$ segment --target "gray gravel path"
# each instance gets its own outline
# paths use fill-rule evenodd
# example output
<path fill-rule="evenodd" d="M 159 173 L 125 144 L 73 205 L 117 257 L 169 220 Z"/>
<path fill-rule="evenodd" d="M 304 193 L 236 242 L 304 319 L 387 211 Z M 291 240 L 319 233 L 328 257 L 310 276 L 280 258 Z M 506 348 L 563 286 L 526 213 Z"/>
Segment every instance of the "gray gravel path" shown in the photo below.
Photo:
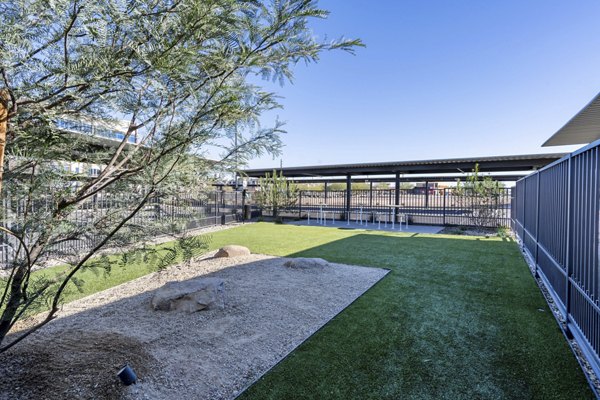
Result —
<path fill-rule="evenodd" d="M 149 367 L 150 373 L 140 377 L 139 384 L 126 388 L 124 395 L 126 399 L 232 399 L 363 293 L 387 274 L 388 270 L 337 264 L 311 268 L 290 268 L 283 265 L 288 259 L 259 255 L 245 257 L 197 260 L 190 265 L 173 267 L 164 271 L 146 276 L 66 305 L 60 317 L 35 335 L 60 335 L 61 331 L 77 330 L 120 334 L 140 342 L 144 348 L 156 361 Z M 225 280 L 226 308 L 192 313 L 152 311 L 149 304 L 154 290 L 169 281 L 191 279 L 202 275 L 218 277 Z"/>

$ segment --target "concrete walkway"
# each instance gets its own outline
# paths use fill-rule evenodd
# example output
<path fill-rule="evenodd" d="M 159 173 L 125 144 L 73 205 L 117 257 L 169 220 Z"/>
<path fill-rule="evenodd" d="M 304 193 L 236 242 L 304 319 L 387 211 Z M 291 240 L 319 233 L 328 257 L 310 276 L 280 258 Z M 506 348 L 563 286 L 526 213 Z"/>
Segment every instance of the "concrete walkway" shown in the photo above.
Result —
<path fill-rule="evenodd" d="M 376 222 L 374 223 L 371 222 L 367 223 L 363 222 L 362 224 L 354 221 L 335 221 L 328 219 L 325 224 L 319 223 L 319 221 L 311 218 L 310 223 L 305 219 L 298 221 L 286 221 L 286 224 L 301 226 L 326 227 L 328 228 L 351 229 L 358 229 L 377 230 L 389 232 L 423 233 L 424 234 L 436 234 L 445 228 L 443 226 L 427 225 L 410 225 L 403 224 L 400 230 L 399 224 L 395 224 L 393 230 L 391 223 L 385 224 L 383 222 L 380 224 Z"/>

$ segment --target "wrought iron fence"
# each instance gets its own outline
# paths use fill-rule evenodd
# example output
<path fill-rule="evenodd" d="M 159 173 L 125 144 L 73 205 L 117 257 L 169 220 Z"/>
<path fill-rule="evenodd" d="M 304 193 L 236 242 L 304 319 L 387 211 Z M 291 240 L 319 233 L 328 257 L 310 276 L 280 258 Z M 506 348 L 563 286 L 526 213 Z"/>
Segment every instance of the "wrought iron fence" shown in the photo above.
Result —
<path fill-rule="evenodd" d="M 169 223 L 175 224 L 184 230 L 188 230 L 240 221 L 243 217 L 242 210 L 246 202 L 242 192 L 215 191 L 177 197 L 169 196 L 159 196 L 151 199 L 127 224 L 142 229 L 147 226 L 162 224 L 168 229 Z M 134 199 L 128 194 L 98 196 L 86 200 L 68 215 L 68 221 L 70 225 L 84 227 L 91 222 L 107 216 L 119 209 L 126 207 Z M 25 213 L 36 213 L 43 218 L 45 212 L 51 213 L 50 200 L 43 199 L 30 202 L 12 199 L 6 195 L 2 201 L 2 208 L 0 212 L 0 226 L 12 230 L 19 230 L 19 226 L 25 219 Z M 51 246 L 46 253 L 48 257 L 88 250 L 99 244 L 103 237 L 83 233 L 79 237 L 61 241 Z M 0 269 L 10 266 L 19 244 L 15 237 L 0 231 Z M 164 231 L 165 235 L 174 232 Z M 25 234 L 25 241 L 29 240 Z"/>
<path fill-rule="evenodd" d="M 310 191 L 299 191 L 297 200 L 293 206 L 280 211 L 280 215 L 299 218 L 307 218 L 310 213 L 313 217 L 322 210 L 337 219 L 355 218 L 359 213 L 375 221 L 379 218 L 392 218 L 393 212 L 390 206 L 397 205 L 396 212 L 408 215 L 410 223 L 419 224 L 500 227 L 509 227 L 511 222 L 511 188 L 500 188 L 494 196 L 482 196 L 475 194 L 458 194 L 451 188 L 423 190 L 415 189 L 400 189 L 397 203 L 394 189 L 358 190 L 351 191 L 349 208 L 347 204 L 347 194 L 346 190 Z"/>
<path fill-rule="evenodd" d="M 566 333 L 573 336 L 590 362 L 596 374 L 600 376 L 600 279 L 598 258 L 599 244 L 598 240 L 600 211 L 599 192 L 599 174 L 600 140 L 575 152 L 522 179 L 517 182 L 512 201 L 514 210 L 513 229 L 535 266 L 535 271 L 549 291 L 566 322 Z"/>

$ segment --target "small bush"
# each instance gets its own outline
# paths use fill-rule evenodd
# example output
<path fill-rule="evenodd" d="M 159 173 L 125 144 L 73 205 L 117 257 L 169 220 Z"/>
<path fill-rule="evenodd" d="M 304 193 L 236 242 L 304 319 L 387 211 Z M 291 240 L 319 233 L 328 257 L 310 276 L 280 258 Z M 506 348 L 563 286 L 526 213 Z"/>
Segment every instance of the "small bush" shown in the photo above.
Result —
<path fill-rule="evenodd" d="M 503 226 L 497 228 L 497 235 L 502 238 L 504 238 L 508 237 L 510 233 L 508 228 Z"/>

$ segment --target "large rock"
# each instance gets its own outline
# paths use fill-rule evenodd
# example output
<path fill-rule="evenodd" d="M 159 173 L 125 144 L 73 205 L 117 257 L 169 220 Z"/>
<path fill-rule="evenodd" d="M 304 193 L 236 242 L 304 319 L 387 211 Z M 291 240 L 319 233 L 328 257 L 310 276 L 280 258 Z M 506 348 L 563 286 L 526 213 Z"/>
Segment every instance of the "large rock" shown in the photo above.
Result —
<path fill-rule="evenodd" d="M 249 249 L 243 246 L 235 245 L 230 245 L 221 247 L 215 255 L 215 257 L 237 257 L 250 255 L 251 253 Z"/>
<path fill-rule="evenodd" d="M 217 278 L 198 278 L 181 282 L 177 281 L 169 282 L 156 291 L 151 301 L 152 306 L 154 310 L 173 311 L 184 311 L 190 313 L 206 309 L 217 308 L 224 308 L 224 280 Z"/>
<path fill-rule="evenodd" d="M 321 269 L 330 264 L 326 260 L 319 258 L 294 258 L 285 262 L 283 266 L 294 269 Z"/>

